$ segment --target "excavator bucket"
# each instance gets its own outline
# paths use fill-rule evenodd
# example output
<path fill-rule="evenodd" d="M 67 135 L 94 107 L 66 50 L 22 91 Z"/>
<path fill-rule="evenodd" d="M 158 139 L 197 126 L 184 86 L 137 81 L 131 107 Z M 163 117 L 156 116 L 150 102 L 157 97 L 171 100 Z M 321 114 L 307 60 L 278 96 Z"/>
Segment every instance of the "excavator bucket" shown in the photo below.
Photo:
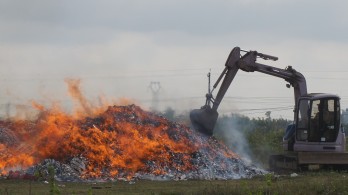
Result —
<path fill-rule="evenodd" d="M 203 107 L 200 109 L 195 109 L 190 112 L 190 119 L 194 129 L 200 132 L 209 136 L 212 136 L 213 134 L 213 130 L 217 120 L 218 116 L 218 114 L 216 110 L 213 110 L 209 107 Z"/>

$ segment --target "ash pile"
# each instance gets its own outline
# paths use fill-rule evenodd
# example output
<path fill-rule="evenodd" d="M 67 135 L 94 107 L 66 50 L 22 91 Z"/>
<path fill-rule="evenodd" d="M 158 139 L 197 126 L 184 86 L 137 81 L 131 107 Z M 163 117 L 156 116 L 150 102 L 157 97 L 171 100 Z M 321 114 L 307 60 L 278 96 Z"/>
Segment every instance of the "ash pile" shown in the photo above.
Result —
<path fill-rule="evenodd" d="M 1 144 L 0 157 L 0 173 L 9 178 L 49 178 L 49 169 L 54 169 L 56 181 L 87 181 L 132 180 L 142 179 L 153 180 L 175 180 L 198 179 L 206 180 L 219 179 L 231 179 L 248 178 L 265 173 L 261 169 L 247 164 L 221 142 L 212 137 L 208 137 L 197 132 L 184 125 L 170 121 L 153 113 L 144 111 L 140 107 L 133 105 L 127 106 L 110 106 L 106 111 L 95 116 L 81 119 L 75 119 L 68 117 L 56 117 L 53 124 L 49 124 L 51 115 L 58 113 L 44 112 L 37 121 L 31 121 L 26 124 L 21 121 L 20 126 L 16 122 L 0 123 L 0 140 Z M 54 129 L 60 133 L 40 139 L 34 136 L 47 136 L 47 131 Z M 23 146 L 23 142 L 30 144 L 30 148 L 25 150 L 17 149 Z M 23 163 L 25 159 L 14 159 L 15 155 L 19 157 L 30 158 L 29 162 Z M 25 153 L 17 155 L 12 152 L 17 151 Z M 25 134 L 26 139 L 20 137 Z M 27 138 L 30 134 L 32 139 Z"/>

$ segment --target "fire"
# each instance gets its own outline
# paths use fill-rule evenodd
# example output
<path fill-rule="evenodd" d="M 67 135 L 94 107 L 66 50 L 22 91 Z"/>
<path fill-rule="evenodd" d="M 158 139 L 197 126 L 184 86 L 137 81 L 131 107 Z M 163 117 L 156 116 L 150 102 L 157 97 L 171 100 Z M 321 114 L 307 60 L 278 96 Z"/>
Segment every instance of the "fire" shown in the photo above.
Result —
<path fill-rule="evenodd" d="M 130 178 L 140 172 L 158 175 L 165 174 L 170 171 L 188 172 L 197 170 L 198 163 L 193 160 L 202 148 L 210 150 L 212 162 L 220 152 L 227 158 L 239 158 L 235 154 L 226 148 L 215 152 L 213 147 L 209 147 L 212 143 L 207 142 L 186 126 L 171 122 L 164 118 L 143 110 L 139 107 L 134 105 L 126 106 L 118 106 L 92 105 L 81 93 L 79 80 L 66 80 L 70 94 L 81 106 L 72 114 L 65 113 L 56 105 L 48 108 L 36 102 L 31 103 L 40 113 L 35 121 L 23 120 L 0 121 L 0 132 L 5 139 L 0 139 L 0 173 L 5 174 L 10 170 L 25 169 L 49 158 L 62 162 L 66 162 L 75 157 L 82 157 L 87 160 L 86 168 L 80 176 L 84 178 L 115 177 L 122 175 Z"/>

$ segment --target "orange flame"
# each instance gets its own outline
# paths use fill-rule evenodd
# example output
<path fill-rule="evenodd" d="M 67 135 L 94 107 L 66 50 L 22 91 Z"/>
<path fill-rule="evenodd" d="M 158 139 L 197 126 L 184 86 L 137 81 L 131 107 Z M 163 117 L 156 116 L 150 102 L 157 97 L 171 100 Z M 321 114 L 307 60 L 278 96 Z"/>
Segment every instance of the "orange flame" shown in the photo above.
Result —
<path fill-rule="evenodd" d="M 40 162 L 45 159 L 50 158 L 63 162 L 79 155 L 89 160 L 83 177 L 98 177 L 106 173 L 111 176 L 116 176 L 121 172 L 131 176 L 140 171 L 162 174 L 167 170 L 163 168 L 151 169 L 147 164 L 151 162 L 162 165 L 161 167 L 171 167 L 182 171 L 194 169 L 191 159 L 192 154 L 205 143 L 194 142 L 190 138 L 191 131 L 185 126 L 172 123 L 166 119 L 144 111 L 136 106 L 113 106 L 107 108 L 103 106 L 95 107 L 83 96 L 79 87 L 81 81 L 68 79 L 67 82 L 70 95 L 80 103 L 81 107 L 74 116 L 65 113 L 57 106 L 48 109 L 36 102 L 32 103 L 33 107 L 40 111 L 38 118 L 34 121 L 23 120 L 5 121 L 0 121 L 0 131 L 8 135 L 6 140 L 0 140 L 0 174 L 6 174 L 10 169 L 26 168 Z M 225 155 L 229 157 L 237 157 L 235 154 L 226 150 Z M 172 160 L 175 155 L 180 155 L 180 162 Z"/>

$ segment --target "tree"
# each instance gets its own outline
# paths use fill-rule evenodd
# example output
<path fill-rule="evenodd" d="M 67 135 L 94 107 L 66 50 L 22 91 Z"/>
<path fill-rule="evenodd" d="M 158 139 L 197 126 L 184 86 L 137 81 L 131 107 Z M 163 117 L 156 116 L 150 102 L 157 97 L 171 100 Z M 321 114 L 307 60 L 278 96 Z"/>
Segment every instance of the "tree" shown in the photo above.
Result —
<path fill-rule="evenodd" d="M 266 119 L 269 120 L 271 119 L 271 111 L 268 111 L 264 114 L 266 115 Z"/>
<path fill-rule="evenodd" d="M 169 120 L 173 121 L 175 118 L 175 110 L 173 108 L 169 107 L 167 107 L 164 112 L 163 115 L 163 116 Z"/>

